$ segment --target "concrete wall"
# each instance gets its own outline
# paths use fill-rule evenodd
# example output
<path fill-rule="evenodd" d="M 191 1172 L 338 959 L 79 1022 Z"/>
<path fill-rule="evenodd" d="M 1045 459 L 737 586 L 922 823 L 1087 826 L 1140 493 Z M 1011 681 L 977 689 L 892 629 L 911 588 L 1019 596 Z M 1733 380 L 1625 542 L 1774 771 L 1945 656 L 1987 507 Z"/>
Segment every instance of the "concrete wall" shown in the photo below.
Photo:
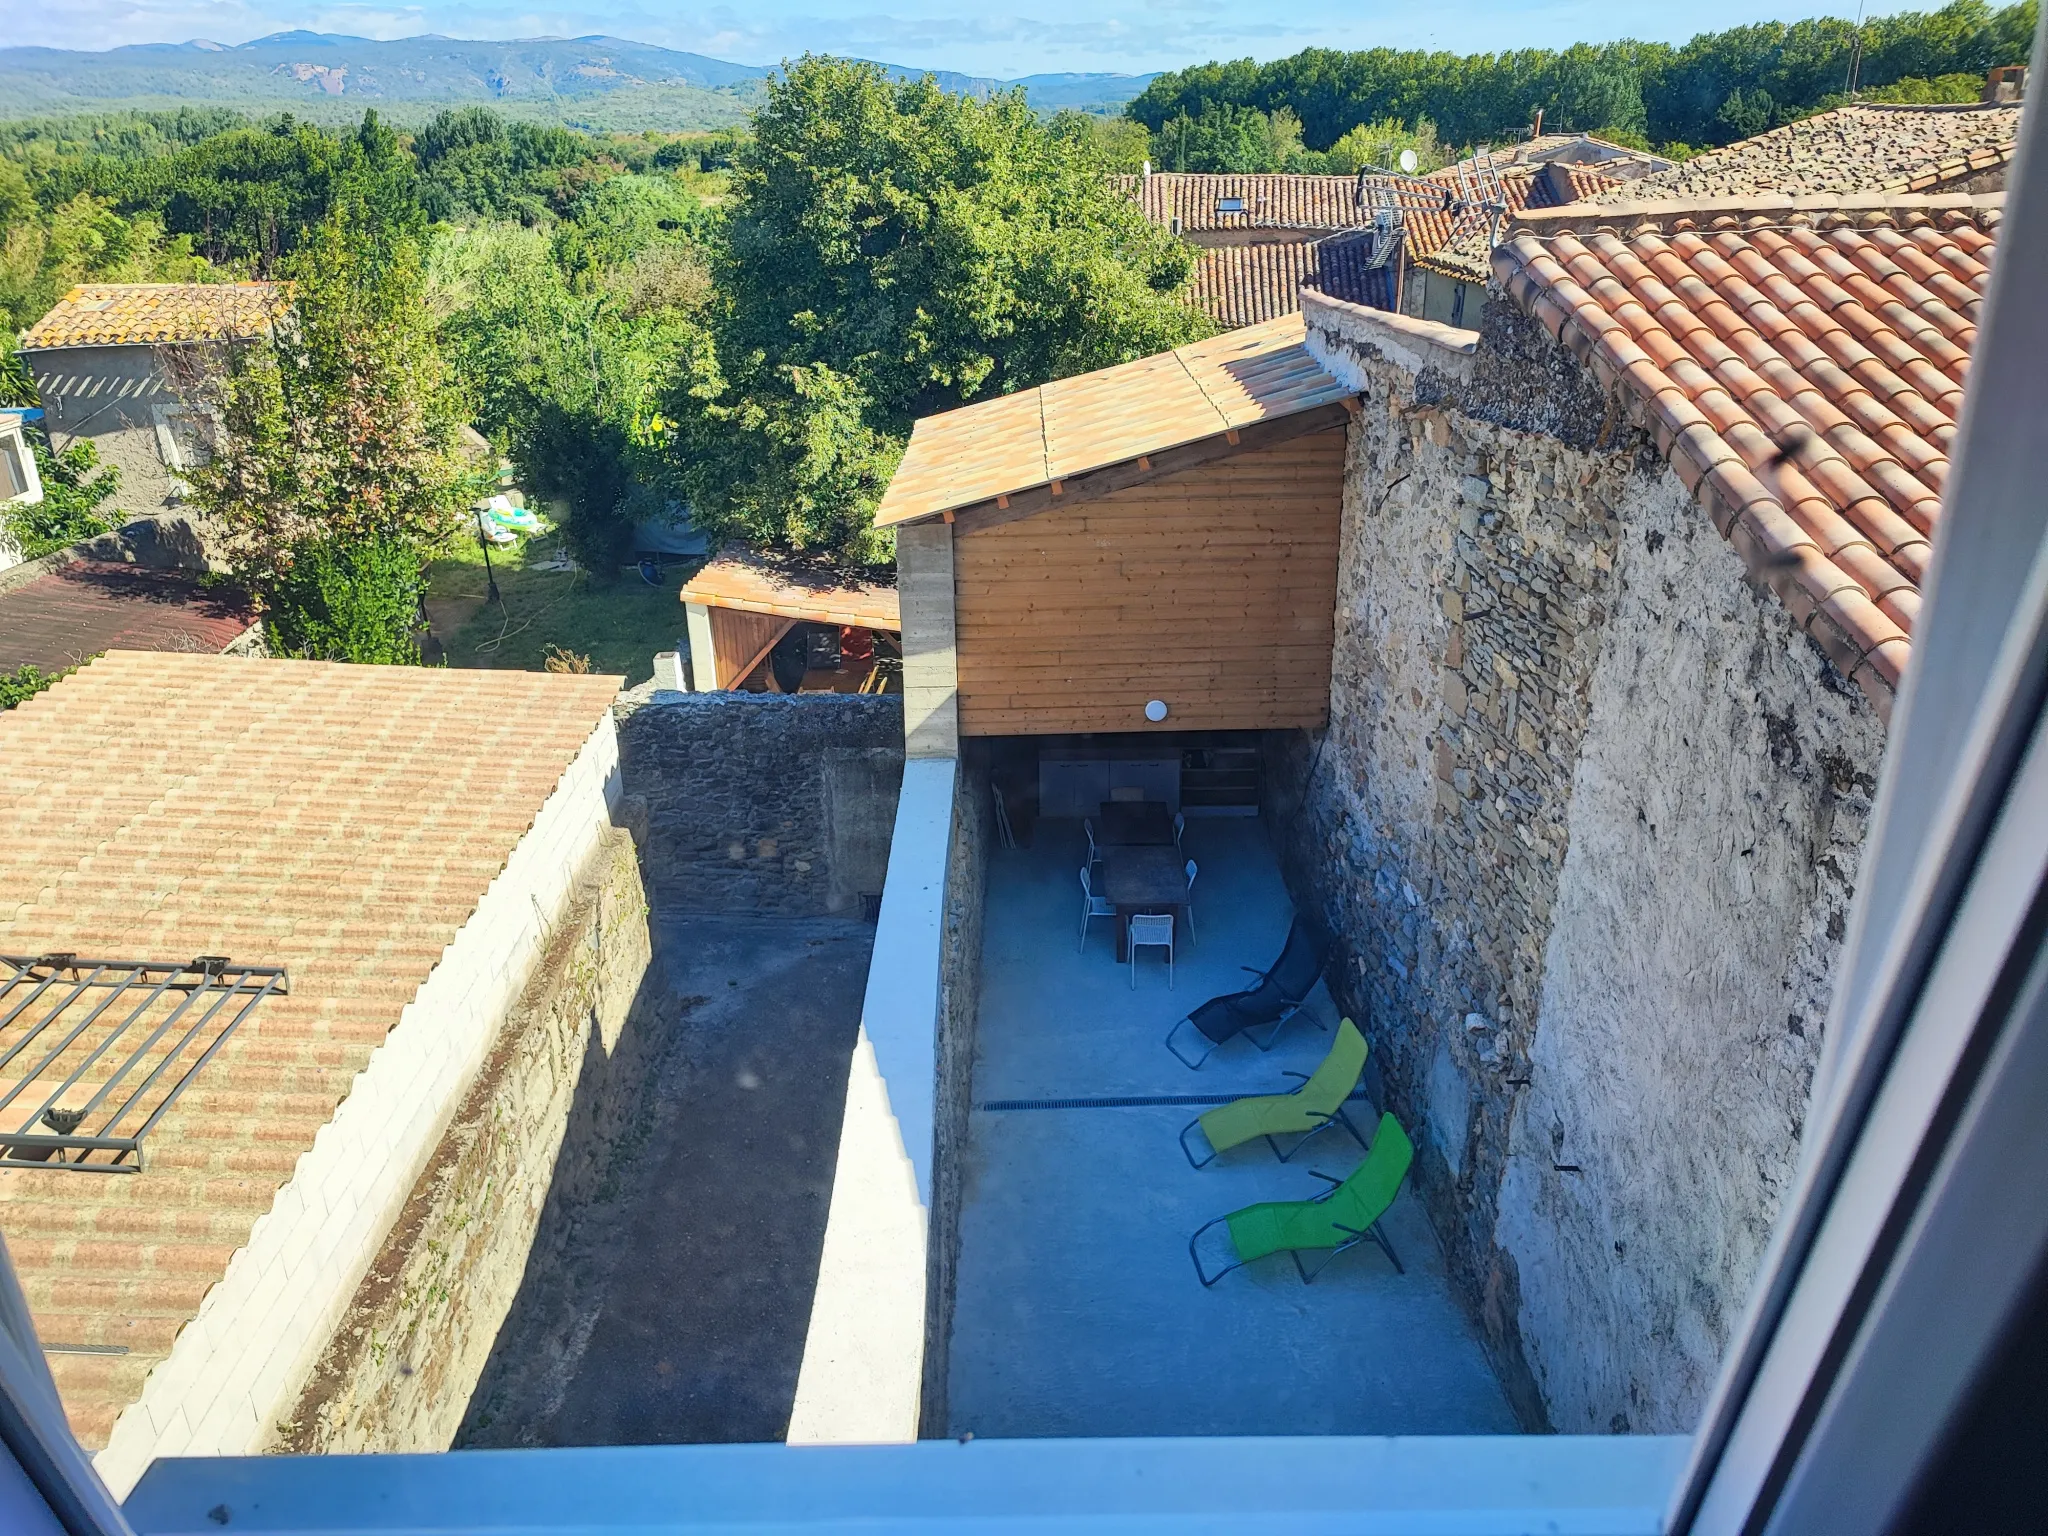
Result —
<path fill-rule="evenodd" d="M 935 1090 L 934 1139 L 921 1423 L 927 1434 L 943 1434 L 948 1421 L 949 1356 L 960 1241 L 959 1223 L 965 1182 L 974 1059 L 980 1003 L 980 977 L 988 852 L 994 836 L 990 775 L 979 751 L 963 758 L 956 783 L 951 847 L 946 879 Z"/>
<path fill-rule="evenodd" d="M 903 762 L 901 699 L 889 696 L 709 694 L 671 695 L 622 713 L 619 727 L 625 790 L 648 807 L 648 832 L 643 854 L 648 885 L 665 910 L 777 912 L 804 916 L 860 914 L 863 899 L 881 893 Z"/>
<path fill-rule="evenodd" d="M 949 879 L 961 854 L 954 831 L 961 765 L 951 757 L 913 757 L 906 763 L 858 1039 L 849 1072 L 838 1154 L 818 1277 L 787 1437 L 791 1443 L 882 1443 L 916 1438 L 924 1402 L 924 1354 L 930 1325 L 928 1244 L 939 1134 L 941 1044 L 947 979 Z"/>
<path fill-rule="evenodd" d="M 1568 1431 L 1691 1429 L 1789 1178 L 1883 737 L 1874 713 L 1744 570 L 1672 474 L 1542 330 L 1493 302 L 1480 339 L 1312 304 L 1311 345 L 1367 394 L 1350 448 L 1329 736 L 1285 744 L 1276 777 L 1306 790 L 1305 809 L 1288 823 L 1291 874 L 1346 943 L 1335 983 L 1344 1007 L 1369 1021 L 1394 1107 L 1418 1132 L 1417 1179 L 1524 1419 Z"/>
<path fill-rule="evenodd" d="M 291 1453 L 416 1452 L 448 1450 L 475 1396 L 499 1332 L 529 1267 L 559 1264 L 565 1255 L 535 1248 L 537 1233 L 565 1234 L 565 1221 L 542 1222 L 544 1209 L 571 1207 L 593 1195 L 617 1145 L 637 1124 L 647 1066 L 675 1025 L 679 1009 L 654 958 L 636 849 L 627 831 L 612 829 L 594 851 L 530 981 L 330 1342 L 276 1447 Z"/>
<path fill-rule="evenodd" d="M 122 1412 L 94 1466 L 119 1497 L 155 1456 L 244 1455 L 267 1449 L 288 1431 L 305 1385 L 497 1038 L 498 1030 L 544 950 L 576 877 L 613 822 L 619 802 L 618 743 L 607 715 L 563 776 L 500 873 L 285 1183 L 164 1360 L 150 1374 L 139 1399 Z"/>

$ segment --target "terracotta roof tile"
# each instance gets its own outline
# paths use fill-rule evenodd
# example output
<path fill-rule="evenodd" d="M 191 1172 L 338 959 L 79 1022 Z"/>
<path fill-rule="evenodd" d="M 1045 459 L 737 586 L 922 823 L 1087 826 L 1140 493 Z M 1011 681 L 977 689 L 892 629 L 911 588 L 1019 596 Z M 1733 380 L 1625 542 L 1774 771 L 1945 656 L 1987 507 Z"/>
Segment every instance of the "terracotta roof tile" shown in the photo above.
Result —
<path fill-rule="evenodd" d="M 109 649 L 155 649 L 169 651 L 221 651 L 248 630 L 256 617 L 244 597 L 230 589 L 204 586 L 194 572 L 154 569 L 113 562 L 74 560 L 46 571 L 19 586 L 0 593 L 0 672 L 29 664 L 54 673 Z"/>
<path fill-rule="evenodd" d="M 282 286 L 271 281 L 209 284 L 87 284 L 74 287 L 22 337 L 23 351 L 66 347 L 163 344 L 202 339 L 252 337 L 266 332 L 284 306 Z"/>
<path fill-rule="evenodd" d="M 1203 248 L 1189 290 L 1190 301 L 1227 329 L 1256 325 L 1300 310 L 1300 289 L 1307 287 L 1349 301 L 1390 308 L 1392 265 L 1369 265 L 1370 237 L 1342 235 L 1315 241 L 1273 242 Z"/>
<path fill-rule="evenodd" d="M 271 999 L 234 1035 L 150 1136 L 146 1172 L 118 1177 L 21 1170 L 0 1171 L 0 1220 L 42 1338 L 54 1342 L 128 1345 L 126 1357 L 51 1357 L 74 1431 L 96 1448 L 199 1305 L 470 913 L 608 707 L 618 678 L 385 667 L 115 651 L 0 718 L 0 951 L 177 960 L 208 952 L 290 968 L 291 994 Z"/>
<path fill-rule="evenodd" d="M 681 593 L 682 601 L 784 617 L 897 631 L 901 628 L 899 600 L 892 580 L 860 579 L 826 565 L 734 546 L 725 550 L 688 580 Z"/>
<path fill-rule="evenodd" d="M 1156 172 L 1146 177 L 1126 176 L 1115 178 L 1115 184 L 1138 202 L 1148 221 L 1190 234 L 1261 229 L 1328 231 L 1354 229 L 1371 220 L 1362 217 L 1356 200 L 1356 177 L 1346 175 L 1229 174 Z"/>
<path fill-rule="evenodd" d="M 1930 191 L 2007 162 L 2015 142 L 2021 109 L 2016 106 L 1921 106 L 1856 104 L 1812 116 L 1683 162 L 1673 168 L 1588 195 L 1590 202 L 1613 203 L 1764 193 L 1842 193 L 1862 191 Z"/>
<path fill-rule="evenodd" d="M 920 419 L 876 515 L 877 526 L 892 526 L 965 506 L 1343 400 L 1352 392 L 1322 369 L 1305 346 L 1305 325 L 1298 312 L 1149 357 Z"/>
<path fill-rule="evenodd" d="M 1494 253 L 1494 274 L 1510 297 L 1583 358 L 1606 386 L 1617 388 L 1719 528 L 1841 670 L 1887 714 L 1917 616 L 1983 286 L 1999 213 L 1991 197 L 1978 206 L 1929 208 L 1898 199 L 1887 213 L 1821 217 L 1780 209 L 1782 220 L 1684 217 L 1661 203 L 1617 210 L 1615 227 L 1518 234 Z"/>

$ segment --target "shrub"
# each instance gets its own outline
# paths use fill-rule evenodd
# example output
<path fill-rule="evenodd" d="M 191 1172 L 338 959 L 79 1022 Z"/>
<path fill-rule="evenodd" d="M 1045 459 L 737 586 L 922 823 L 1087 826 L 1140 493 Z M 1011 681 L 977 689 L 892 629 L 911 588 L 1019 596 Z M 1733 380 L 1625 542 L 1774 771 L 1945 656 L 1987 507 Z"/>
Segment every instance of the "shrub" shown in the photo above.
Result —
<path fill-rule="evenodd" d="M 10 672 L 0 671 L 0 710 L 11 709 L 54 684 L 67 673 L 47 673 L 32 665 L 24 665 Z"/>
<path fill-rule="evenodd" d="M 416 631 L 425 581 L 418 554 L 410 544 L 391 536 L 352 541 L 334 537 L 302 543 L 294 548 L 289 566 L 269 584 L 265 613 L 267 637 L 274 655 L 356 663 L 417 664 L 421 660 Z"/>
<path fill-rule="evenodd" d="M 78 439 L 60 451 L 52 452 L 45 434 L 32 428 L 27 435 L 35 456 L 44 494 L 40 503 L 0 507 L 0 532 L 12 540 L 23 559 L 32 559 L 117 528 L 121 519 L 104 507 L 119 487 L 119 472 L 114 466 L 101 467 L 93 443 Z"/>

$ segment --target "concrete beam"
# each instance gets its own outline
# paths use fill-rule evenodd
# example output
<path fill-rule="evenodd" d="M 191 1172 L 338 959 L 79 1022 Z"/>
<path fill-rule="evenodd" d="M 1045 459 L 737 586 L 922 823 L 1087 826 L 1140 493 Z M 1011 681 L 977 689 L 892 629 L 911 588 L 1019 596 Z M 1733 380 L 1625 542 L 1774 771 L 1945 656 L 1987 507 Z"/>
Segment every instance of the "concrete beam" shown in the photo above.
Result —
<path fill-rule="evenodd" d="M 716 691 L 716 653 L 708 605 L 696 603 L 685 603 L 687 637 L 689 648 L 689 691 L 702 692 Z"/>
<path fill-rule="evenodd" d="M 898 589 L 903 631 L 906 755 L 911 758 L 956 758 L 958 753 L 958 683 L 955 626 L 955 593 L 952 525 L 934 520 L 897 529 Z"/>
<path fill-rule="evenodd" d="M 952 758 L 912 757 L 905 767 L 859 1034 L 852 1062 L 819 1274 L 787 1439 L 793 1444 L 902 1442 L 917 1438 L 924 1366 L 928 1229 L 934 1153 L 936 1076 L 947 879 L 958 763 Z"/>

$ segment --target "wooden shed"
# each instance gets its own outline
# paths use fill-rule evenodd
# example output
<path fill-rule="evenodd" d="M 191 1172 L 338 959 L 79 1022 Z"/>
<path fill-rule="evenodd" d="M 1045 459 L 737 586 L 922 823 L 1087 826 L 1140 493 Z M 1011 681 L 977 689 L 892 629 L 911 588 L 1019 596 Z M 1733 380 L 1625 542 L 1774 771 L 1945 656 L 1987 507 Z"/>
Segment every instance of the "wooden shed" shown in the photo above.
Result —
<path fill-rule="evenodd" d="M 959 737 L 1261 729 L 1321 725 L 1327 716 L 1346 423 L 1357 399 L 1308 354 L 1298 313 L 1154 356 L 920 420 L 876 518 L 896 531 L 905 652 L 906 731 L 913 754 L 951 755 Z"/>
<path fill-rule="evenodd" d="M 713 690 L 887 692 L 898 672 L 900 617 L 896 590 L 884 581 L 853 575 L 824 564 L 735 547 L 723 552 L 689 579 L 683 588 L 694 691 Z M 777 649 L 798 640 L 807 641 L 802 665 L 793 670 L 772 665 Z"/>

